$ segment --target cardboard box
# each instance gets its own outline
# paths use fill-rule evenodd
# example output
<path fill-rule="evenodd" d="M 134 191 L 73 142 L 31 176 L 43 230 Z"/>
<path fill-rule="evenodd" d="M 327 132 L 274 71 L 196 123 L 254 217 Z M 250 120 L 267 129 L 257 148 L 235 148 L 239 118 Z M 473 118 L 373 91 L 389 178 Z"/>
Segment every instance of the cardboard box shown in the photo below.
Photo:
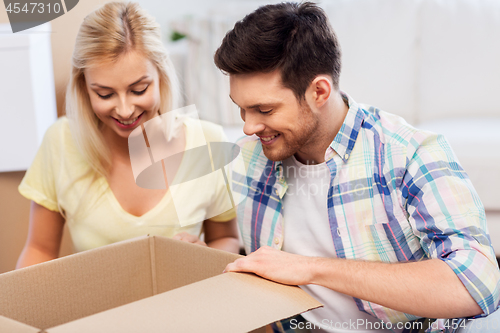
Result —
<path fill-rule="evenodd" d="M 239 257 L 238 255 L 157 236 L 146 236 L 117 243 L 0 275 L 0 333 L 14 333 L 29 332 L 63 333 L 158 332 L 249 332 L 275 321 L 321 306 L 318 302 L 297 287 L 278 284 L 250 274 L 236 273 L 221 273 L 226 265 Z"/>

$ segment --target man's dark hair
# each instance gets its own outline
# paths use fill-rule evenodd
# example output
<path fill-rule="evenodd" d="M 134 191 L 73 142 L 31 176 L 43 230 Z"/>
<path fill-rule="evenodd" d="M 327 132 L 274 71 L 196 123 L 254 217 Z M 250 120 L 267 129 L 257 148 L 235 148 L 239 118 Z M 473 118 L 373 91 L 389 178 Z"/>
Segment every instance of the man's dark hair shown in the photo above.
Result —
<path fill-rule="evenodd" d="M 290 3 L 267 5 L 259 8 L 235 24 L 234 28 L 227 33 L 221 45 L 215 53 L 214 60 L 217 67 L 227 74 L 240 74 L 260 72 L 271 72 L 279 68 L 283 85 L 293 91 L 299 101 L 303 99 L 306 89 L 316 76 L 322 74 L 328 74 L 332 76 L 334 86 L 337 90 L 341 66 L 341 51 L 335 34 L 329 23 L 325 12 L 319 7 L 313 3 Z"/>

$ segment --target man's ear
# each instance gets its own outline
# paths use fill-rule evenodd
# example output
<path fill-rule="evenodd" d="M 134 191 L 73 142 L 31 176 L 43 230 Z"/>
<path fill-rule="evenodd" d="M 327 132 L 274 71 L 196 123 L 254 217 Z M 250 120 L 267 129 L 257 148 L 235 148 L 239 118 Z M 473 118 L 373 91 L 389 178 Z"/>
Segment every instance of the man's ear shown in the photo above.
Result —
<path fill-rule="evenodd" d="M 326 76 L 317 76 L 311 83 L 306 93 L 307 94 L 309 93 L 310 98 L 311 98 L 310 102 L 314 104 L 318 108 L 322 107 L 328 100 L 332 92 L 333 87 L 331 79 Z"/>

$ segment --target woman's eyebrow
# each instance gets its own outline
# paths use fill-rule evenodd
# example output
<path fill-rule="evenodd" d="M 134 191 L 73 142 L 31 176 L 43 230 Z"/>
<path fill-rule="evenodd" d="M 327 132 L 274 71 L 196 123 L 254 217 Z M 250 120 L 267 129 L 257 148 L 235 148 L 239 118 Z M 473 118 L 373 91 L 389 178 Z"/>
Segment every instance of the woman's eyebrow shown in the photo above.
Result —
<path fill-rule="evenodd" d="M 130 87 L 136 84 L 149 77 L 148 75 L 145 75 L 143 76 L 139 79 L 133 83 L 128 86 Z"/>
<path fill-rule="evenodd" d="M 136 84 L 149 77 L 148 75 L 144 75 L 136 81 L 129 85 L 129 87 L 130 87 Z M 112 89 L 112 88 L 105 86 L 103 86 L 97 83 L 92 83 L 89 85 L 94 86 L 96 86 L 103 89 Z"/>

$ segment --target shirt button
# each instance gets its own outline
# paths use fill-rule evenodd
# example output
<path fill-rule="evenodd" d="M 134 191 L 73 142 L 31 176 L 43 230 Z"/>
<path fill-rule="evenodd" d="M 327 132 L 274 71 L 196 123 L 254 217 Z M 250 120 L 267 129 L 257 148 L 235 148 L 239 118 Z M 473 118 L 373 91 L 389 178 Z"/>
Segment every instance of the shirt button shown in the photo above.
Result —
<path fill-rule="evenodd" d="M 275 192 L 275 193 L 278 197 L 279 194 L 278 189 L 276 189 Z"/>
<path fill-rule="evenodd" d="M 337 228 L 337 233 L 340 238 L 341 234 L 341 233 L 339 228 Z"/>
<path fill-rule="evenodd" d="M 345 154 L 344 157 L 344 159 L 348 159 L 349 158 L 349 154 Z"/>
<path fill-rule="evenodd" d="M 277 237 L 275 237 L 274 242 L 277 246 L 280 242 L 280 239 Z"/>

